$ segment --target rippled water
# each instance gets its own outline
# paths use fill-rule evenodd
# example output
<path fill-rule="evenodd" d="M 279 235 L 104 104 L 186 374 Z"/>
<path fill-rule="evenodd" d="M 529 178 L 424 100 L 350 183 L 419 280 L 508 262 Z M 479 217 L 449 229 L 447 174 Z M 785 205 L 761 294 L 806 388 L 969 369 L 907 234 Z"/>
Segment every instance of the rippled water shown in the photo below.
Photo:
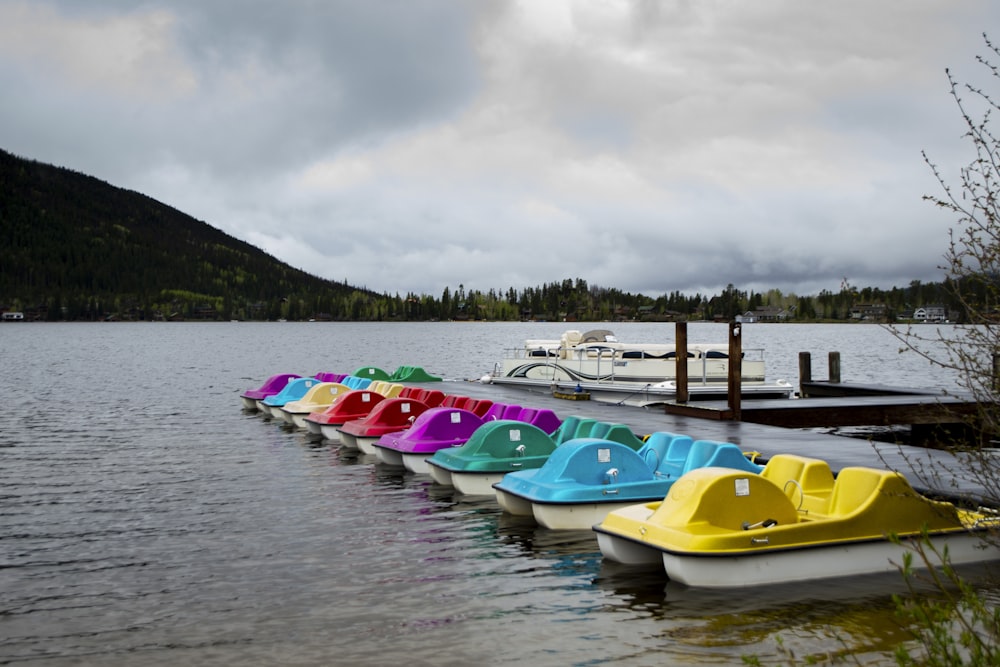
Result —
<path fill-rule="evenodd" d="M 417 364 L 446 377 L 472 379 L 488 371 L 503 349 L 526 337 L 558 336 L 560 324 L 134 324 L 12 324 L 0 326 L 0 662 L 45 665 L 219 664 L 266 665 L 448 665 L 733 664 L 746 654 L 784 661 L 777 638 L 801 656 L 849 650 L 891 665 L 890 648 L 906 637 L 894 620 L 889 595 L 902 589 L 893 576 L 735 593 L 700 592 L 669 584 L 659 574 L 603 563 L 591 532 L 556 533 L 502 514 L 493 501 L 466 502 L 421 477 L 372 464 L 240 411 L 238 394 L 276 372 L 348 371 L 362 365 Z M 810 351 L 823 363 L 828 350 L 842 351 L 845 379 L 905 384 L 927 364 L 896 353 L 898 345 L 878 327 L 794 326 L 745 327 L 744 347 L 766 346 L 772 377 L 796 377 L 798 351 Z M 672 325 L 619 325 L 621 339 L 672 338 Z M 690 325 L 689 340 L 725 340 L 725 326 Z"/>

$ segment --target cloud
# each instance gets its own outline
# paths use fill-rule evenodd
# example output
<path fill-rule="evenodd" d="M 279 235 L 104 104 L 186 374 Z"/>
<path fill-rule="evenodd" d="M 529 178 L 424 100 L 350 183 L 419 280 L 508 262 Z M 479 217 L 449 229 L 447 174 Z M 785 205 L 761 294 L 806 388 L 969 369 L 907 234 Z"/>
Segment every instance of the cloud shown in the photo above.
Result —
<path fill-rule="evenodd" d="M 950 222 L 920 198 L 937 187 L 920 154 L 924 149 L 949 173 L 968 156 L 943 69 L 951 66 L 958 77 L 979 77 L 973 57 L 985 50 L 979 31 L 1000 17 L 1000 8 L 984 0 L 958 4 L 937 0 L 832 3 L 707 1 L 629 2 L 625 0 L 334 2 L 148 2 L 128 10 L 109 0 L 92 2 L 0 0 L 0 84 L 9 92 L 0 108 L 1 146 L 16 153 L 83 171 L 166 202 L 312 273 L 382 291 L 439 294 L 445 288 L 520 288 L 572 277 L 637 292 L 717 292 L 726 285 L 807 293 L 837 288 L 845 275 L 853 285 L 888 287 L 937 278 Z"/>

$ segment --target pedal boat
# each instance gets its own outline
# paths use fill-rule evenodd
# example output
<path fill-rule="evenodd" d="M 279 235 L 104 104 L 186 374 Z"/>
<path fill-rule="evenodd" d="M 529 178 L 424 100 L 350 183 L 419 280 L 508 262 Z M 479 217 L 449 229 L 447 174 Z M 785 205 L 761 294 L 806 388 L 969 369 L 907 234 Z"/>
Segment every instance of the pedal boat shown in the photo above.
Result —
<path fill-rule="evenodd" d="M 493 485 L 501 480 L 507 473 L 541 467 L 555 449 L 557 445 L 553 438 L 540 427 L 528 422 L 511 419 L 500 419 L 484 423 L 462 446 L 437 451 L 427 460 L 428 470 L 435 482 L 444 486 L 452 486 L 460 494 L 474 496 L 495 496 Z"/>
<path fill-rule="evenodd" d="M 716 466 L 736 469 L 746 474 L 759 474 L 763 467 L 750 461 L 736 445 L 705 440 L 693 441 L 689 436 L 660 432 L 652 434 L 639 452 L 619 443 L 595 438 L 576 439 L 559 446 L 540 469 L 510 473 L 496 486 L 510 496 L 516 496 L 530 505 L 532 516 L 543 527 L 556 530 L 588 530 L 610 512 L 638 503 L 660 500 L 668 493 L 672 485 L 688 471 L 701 467 Z"/>
<path fill-rule="evenodd" d="M 287 385 L 289 381 L 300 377 L 300 375 L 292 373 L 284 373 L 270 376 L 260 387 L 245 390 L 241 395 L 241 401 L 243 409 L 250 411 L 258 411 L 257 401 L 276 394 Z"/>
<path fill-rule="evenodd" d="M 257 401 L 258 408 L 264 417 L 284 421 L 280 409 L 288 402 L 300 399 L 313 387 L 323 381 L 313 377 L 300 377 L 291 380 L 276 394 L 264 398 Z"/>
<path fill-rule="evenodd" d="M 368 415 L 374 407 L 386 397 L 380 393 L 367 388 L 351 390 L 337 397 L 331 404 L 321 411 L 311 413 L 304 418 L 307 429 L 311 435 L 318 435 L 332 442 L 339 442 L 340 435 L 337 429 L 346 422 L 362 418 Z"/>
<path fill-rule="evenodd" d="M 350 376 L 339 382 L 323 382 L 314 386 L 299 399 L 289 401 L 280 407 L 280 416 L 284 422 L 297 428 L 305 428 L 305 418 L 313 412 L 319 411 L 328 407 L 340 396 L 354 389 L 362 389 L 371 384 L 370 380 L 354 376 Z M 272 408 L 272 412 L 279 411 Z"/>
<path fill-rule="evenodd" d="M 405 430 L 410 427 L 417 417 L 430 408 L 421 401 L 411 398 L 396 397 L 382 400 L 364 417 L 344 423 L 338 429 L 339 437 L 342 447 L 349 450 L 359 450 L 366 454 L 375 454 L 374 442 L 386 434 Z"/>
<path fill-rule="evenodd" d="M 633 433 L 629 427 L 623 423 L 605 422 L 577 416 L 570 416 L 563 423 L 553 436 L 556 449 L 573 440 L 583 438 L 590 438 L 616 442 L 636 451 L 643 449 L 644 441 Z M 512 515 L 529 517 L 533 516 L 531 502 L 526 498 L 516 493 L 510 493 L 503 482 L 505 478 L 492 485 L 498 503 L 503 510 Z"/>
<path fill-rule="evenodd" d="M 286 423 L 290 418 L 296 428 L 304 429 L 311 434 L 319 436 L 323 434 L 318 424 L 311 424 L 307 419 L 314 414 L 323 412 L 339 401 L 347 394 L 353 391 L 368 390 L 385 397 L 394 397 L 402 391 L 403 385 L 391 383 L 386 381 L 371 381 L 366 378 L 355 376 L 349 376 L 335 386 L 330 386 L 319 389 L 315 387 L 300 400 L 287 403 L 282 409 L 285 414 Z"/>
<path fill-rule="evenodd" d="M 719 468 L 700 468 L 683 475 L 662 501 L 632 506 L 613 512 L 594 528 L 602 554 L 609 559 L 627 563 L 660 561 L 669 579 L 691 586 L 718 588 L 743 587 L 896 571 L 910 542 L 926 536 L 938 549 L 947 549 L 950 563 L 956 565 L 1000 559 L 1000 550 L 984 541 L 986 530 L 997 525 L 997 515 L 961 509 L 952 504 L 927 498 L 915 492 L 903 475 L 892 471 L 860 467 L 845 467 L 834 479 L 825 461 L 781 454 L 769 460 L 761 476 Z M 914 559 L 915 566 L 922 566 L 922 559 Z"/>
<path fill-rule="evenodd" d="M 403 431 L 386 434 L 373 443 L 376 456 L 384 464 L 404 467 L 414 473 L 429 473 L 429 467 L 425 460 L 439 450 L 464 445 L 483 423 L 483 418 L 465 409 L 446 407 L 429 408 L 415 419 L 410 427 Z"/>

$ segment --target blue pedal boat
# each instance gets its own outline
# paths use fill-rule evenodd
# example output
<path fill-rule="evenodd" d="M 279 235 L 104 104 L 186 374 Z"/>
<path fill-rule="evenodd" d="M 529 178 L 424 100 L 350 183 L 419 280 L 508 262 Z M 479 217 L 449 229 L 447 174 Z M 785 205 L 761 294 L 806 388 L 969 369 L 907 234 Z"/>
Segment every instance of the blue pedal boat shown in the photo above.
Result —
<path fill-rule="evenodd" d="M 664 499 L 675 481 L 689 471 L 704 467 L 721 467 L 759 474 L 763 467 L 750 461 L 735 444 L 703 440 L 693 441 L 689 436 L 660 432 L 651 435 L 639 452 L 615 442 L 599 438 L 578 438 L 558 447 L 540 469 L 510 473 L 494 486 L 501 507 L 528 515 L 527 508 L 538 523 L 546 528 L 564 530 L 585 530 L 602 521 L 609 512 L 639 503 Z"/>
<path fill-rule="evenodd" d="M 258 408 L 264 416 L 269 418 L 283 420 L 280 409 L 288 402 L 300 399 L 314 386 L 323 381 L 314 377 L 301 377 L 289 380 L 285 386 L 276 394 L 264 398 L 257 401 Z"/>

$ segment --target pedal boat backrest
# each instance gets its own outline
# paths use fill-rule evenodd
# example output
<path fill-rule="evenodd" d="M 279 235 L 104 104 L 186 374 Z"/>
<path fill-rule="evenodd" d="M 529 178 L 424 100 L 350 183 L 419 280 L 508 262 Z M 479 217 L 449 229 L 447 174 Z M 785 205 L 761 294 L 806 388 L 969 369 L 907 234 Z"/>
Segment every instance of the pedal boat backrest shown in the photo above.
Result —
<path fill-rule="evenodd" d="M 829 511 L 830 499 L 834 485 L 834 477 L 827 462 L 819 459 L 790 454 L 778 454 L 768 460 L 761 474 L 765 478 L 770 480 L 783 489 L 796 506 L 799 511 L 808 514 L 824 514 Z"/>
<path fill-rule="evenodd" d="M 951 503 L 933 500 L 916 492 L 902 474 L 894 471 L 860 467 L 843 468 L 837 475 L 830 501 L 828 518 L 848 521 L 870 534 L 880 534 L 915 535 L 925 529 L 931 532 L 962 530 L 964 526 L 957 508 Z"/>

